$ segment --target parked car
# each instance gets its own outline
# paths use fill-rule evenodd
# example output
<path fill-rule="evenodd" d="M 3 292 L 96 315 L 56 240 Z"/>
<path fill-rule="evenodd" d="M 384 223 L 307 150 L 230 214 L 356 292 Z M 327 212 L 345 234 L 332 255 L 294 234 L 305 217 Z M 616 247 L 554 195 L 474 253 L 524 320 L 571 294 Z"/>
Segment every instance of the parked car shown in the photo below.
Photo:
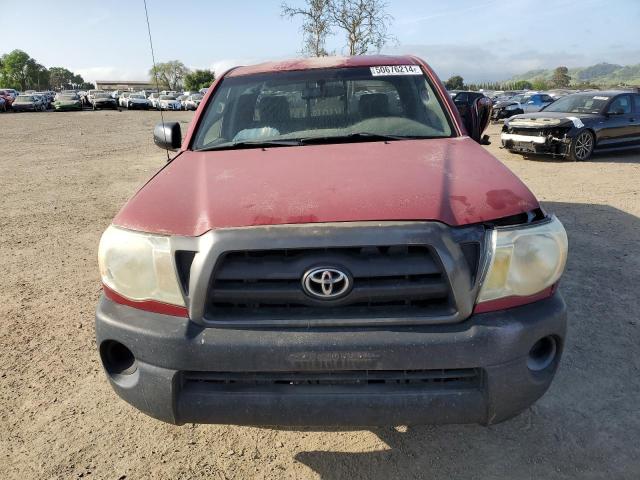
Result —
<path fill-rule="evenodd" d="M 503 146 L 513 152 L 547 154 L 575 161 L 588 160 L 594 152 L 635 148 L 640 148 L 640 94 L 626 91 L 603 91 L 572 94 L 562 97 L 538 113 L 517 115 L 505 122 L 501 136 Z"/>
<path fill-rule="evenodd" d="M 176 424 L 199 422 L 262 425 L 377 425 L 500 422 L 527 408 L 549 388 L 565 344 L 566 306 L 556 288 L 567 259 L 567 236 L 559 219 L 544 212 L 531 191 L 497 159 L 466 135 L 453 103 L 431 69 L 416 57 L 377 56 L 369 57 L 324 57 L 320 68 L 316 59 L 274 62 L 235 69 L 218 78 L 205 105 L 200 106 L 184 139 L 178 121 L 156 125 L 153 140 L 161 147 L 180 152 L 128 201 L 102 236 L 98 255 L 103 288 L 96 315 L 96 338 L 102 364 L 112 386 L 122 398 L 153 417 Z"/>
<path fill-rule="evenodd" d="M 160 94 L 155 92 L 154 92 L 149 95 L 148 99 L 153 109 L 154 108 L 159 108 L 158 99 L 159 101 Z"/>
<path fill-rule="evenodd" d="M 185 110 L 196 110 L 200 104 L 203 98 L 203 95 L 199 94 L 193 94 L 188 96 L 184 103 Z"/>
<path fill-rule="evenodd" d="M 127 105 L 127 101 L 129 97 L 131 94 L 131 92 L 122 92 L 119 96 L 117 100 L 119 106 L 122 107 L 126 107 Z"/>
<path fill-rule="evenodd" d="M 33 95 L 37 95 L 41 97 L 42 101 L 46 108 L 47 109 L 51 108 L 54 96 L 49 92 L 47 91 L 42 91 L 40 92 L 34 92 L 36 93 Z"/>
<path fill-rule="evenodd" d="M 498 120 L 508 118 L 515 115 L 540 111 L 549 104 L 553 103 L 554 99 L 546 93 L 525 93 L 510 98 L 510 99 L 496 103 L 493 108 L 492 120 Z"/>
<path fill-rule="evenodd" d="M 84 101 L 86 105 L 91 106 L 93 105 L 93 99 L 96 94 L 107 94 L 104 91 L 95 89 L 92 89 L 88 90 L 84 98 Z"/>
<path fill-rule="evenodd" d="M 158 107 L 162 110 L 181 110 L 182 108 L 181 102 L 175 97 L 171 95 L 161 95 L 158 100 Z"/>
<path fill-rule="evenodd" d="M 56 111 L 82 110 L 82 103 L 80 98 L 77 94 L 73 93 L 66 93 L 64 94 L 58 95 L 56 100 L 54 101 L 53 106 Z"/>
<path fill-rule="evenodd" d="M 150 106 L 150 104 L 143 94 L 131 93 L 126 100 L 126 107 L 129 109 L 148 109 Z"/>
<path fill-rule="evenodd" d="M 181 108 L 182 110 L 186 110 L 186 106 L 185 103 L 188 96 L 183 94 L 182 95 L 178 95 L 176 98 L 180 103 Z"/>
<path fill-rule="evenodd" d="M 0 89 L 0 97 L 3 101 L 3 105 L 2 110 L 5 111 L 10 110 L 15 99 L 15 98 L 10 90 L 6 89 L 2 89 L 1 91 Z"/>
<path fill-rule="evenodd" d="M 15 100 L 19 94 L 19 92 L 14 89 L 8 88 L 0 88 L 0 90 L 5 92 L 5 93 L 9 95 Z"/>
<path fill-rule="evenodd" d="M 115 99 L 109 94 L 105 92 L 97 93 L 93 94 L 91 101 L 92 106 L 93 110 L 103 109 L 107 108 L 112 109 L 117 109 L 118 107 Z"/>
<path fill-rule="evenodd" d="M 33 94 L 29 95 L 25 94 L 20 94 L 12 104 L 12 109 L 17 112 L 28 111 L 46 111 L 46 107 L 42 98 L 38 95 Z"/>

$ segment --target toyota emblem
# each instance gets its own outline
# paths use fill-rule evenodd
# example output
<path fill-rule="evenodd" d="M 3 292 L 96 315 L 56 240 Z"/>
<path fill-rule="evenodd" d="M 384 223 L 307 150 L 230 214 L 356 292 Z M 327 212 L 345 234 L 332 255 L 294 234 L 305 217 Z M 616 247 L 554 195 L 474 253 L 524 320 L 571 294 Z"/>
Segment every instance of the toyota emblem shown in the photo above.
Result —
<path fill-rule="evenodd" d="M 352 286 L 351 276 L 347 272 L 331 267 L 318 267 L 309 270 L 305 273 L 302 279 L 302 285 L 305 292 L 310 296 L 316 299 L 325 300 L 332 300 L 343 296 L 349 292 Z"/>

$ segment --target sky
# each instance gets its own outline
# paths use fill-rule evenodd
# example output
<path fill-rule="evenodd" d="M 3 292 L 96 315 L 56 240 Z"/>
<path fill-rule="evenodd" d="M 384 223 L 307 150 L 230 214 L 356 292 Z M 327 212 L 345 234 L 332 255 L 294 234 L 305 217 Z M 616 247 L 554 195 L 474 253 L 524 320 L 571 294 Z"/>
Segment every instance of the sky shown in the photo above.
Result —
<path fill-rule="evenodd" d="M 532 69 L 585 66 L 604 61 L 626 65 L 640 63 L 640 0 L 459 0 L 455 2 L 439 0 L 387 0 L 389 13 L 394 18 L 390 30 L 397 40 L 381 53 L 416 53 L 427 61 L 443 80 L 454 74 L 462 75 L 467 82 L 503 80 Z M 87 80 L 147 80 L 151 61 L 143 0 L 58 1 L 0 1 L 4 17 L 0 31 L 0 54 L 16 49 L 24 50 L 46 67 L 62 66 L 82 75 Z M 146 0 L 157 62 L 179 59 L 190 68 L 210 68 L 219 72 L 230 66 L 300 56 L 301 45 L 300 21 L 280 17 L 281 0 Z M 345 53 L 343 34 L 336 32 L 328 41 L 329 50 L 338 54 Z M 290 5 L 303 5 L 305 0 L 289 0 Z"/>

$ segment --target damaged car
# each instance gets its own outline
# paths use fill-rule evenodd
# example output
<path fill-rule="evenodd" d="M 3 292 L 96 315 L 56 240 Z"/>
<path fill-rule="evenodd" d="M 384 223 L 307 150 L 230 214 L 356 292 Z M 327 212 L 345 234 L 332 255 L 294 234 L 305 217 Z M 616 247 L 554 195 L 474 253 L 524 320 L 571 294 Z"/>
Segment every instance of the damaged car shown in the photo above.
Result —
<path fill-rule="evenodd" d="M 565 96 L 538 113 L 517 115 L 505 121 L 501 135 L 502 146 L 512 152 L 542 154 L 547 154 L 575 161 L 586 161 L 594 152 L 616 150 L 640 147 L 640 94 L 626 91 L 601 91 L 579 93 Z"/>
<path fill-rule="evenodd" d="M 541 93 L 530 93 L 516 95 L 507 100 L 497 102 L 493 107 L 492 119 L 497 121 L 502 119 L 509 118 L 515 115 L 526 113 L 538 112 L 555 101 L 550 95 Z"/>

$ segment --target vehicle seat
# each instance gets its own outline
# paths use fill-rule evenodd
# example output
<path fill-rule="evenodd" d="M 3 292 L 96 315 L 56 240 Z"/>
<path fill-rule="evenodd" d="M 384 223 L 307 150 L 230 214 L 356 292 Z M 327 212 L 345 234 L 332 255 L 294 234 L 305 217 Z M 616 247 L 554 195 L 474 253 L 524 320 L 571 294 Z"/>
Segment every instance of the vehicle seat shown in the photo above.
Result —
<path fill-rule="evenodd" d="M 238 97 L 235 108 L 233 132 L 230 136 L 232 139 L 240 130 L 250 129 L 254 127 L 254 119 L 257 96 L 256 94 L 243 94 Z"/>
<path fill-rule="evenodd" d="M 384 117 L 389 115 L 389 104 L 387 95 L 383 93 L 377 93 L 373 94 L 365 94 L 360 97 L 359 102 L 359 112 L 363 120 L 374 117 Z"/>
<path fill-rule="evenodd" d="M 280 132 L 286 132 L 290 123 L 290 113 L 289 102 L 285 96 L 266 96 L 261 99 L 259 104 L 260 122 L 263 126 L 277 129 Z"/>

